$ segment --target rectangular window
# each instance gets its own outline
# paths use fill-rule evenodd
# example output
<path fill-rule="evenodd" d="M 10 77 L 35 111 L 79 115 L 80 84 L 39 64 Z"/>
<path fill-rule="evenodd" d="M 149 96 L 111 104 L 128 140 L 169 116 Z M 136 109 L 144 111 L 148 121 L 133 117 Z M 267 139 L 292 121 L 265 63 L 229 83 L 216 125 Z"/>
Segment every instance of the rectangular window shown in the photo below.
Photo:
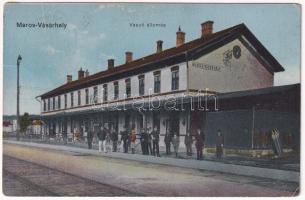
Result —
<path fill-rule="evenodd" d="M 74 105 L 74 103 L 73 92 L 70 93 L 71 99 L 71 107 L 75 106 Z"/>
<path fill-rule="evenodd" d="M 85 88 L 85 93 L 86 105 L 89 104 L 89 92 L 88 87 L 86 90 Z"/>
<path fill-rule="evenodd" d="M 48 112 L 50 109 L 50 97 L 48 100 Z"/>
<path fill-rule="evenodd" d="M 43 100 L 43 111 L 46 111 L 46 102 L 47 101 Z"/>
<path fill-rule="evenodd" d="M 154 73 L 154 93 L 160 93 L 161 85 L 161 76 L 160 71 L 158 71 Z"/>
<path fill-rule="evenodd" d="M 82 105 L 81 104 L 81 91 L 79 89 L 78 94 L 78 106 Z"/>
<path fill-rule="evenodd" d="M 138 75 L 139 81 L 139 95 L 142 96 L 144 95 L 145 87 L 145 83 L 144 82 L 145 78 L 144 75 L 140 75 L 139 77 Z"/>
<path fill-rule="evenodd" d="M 65 94 L 64 97 L 64 105 L 66 109 L 67 107 L 67 94 Z"/>
<path fill-rule="evenodd" d="M 119 86 L 117 81 L 115 82 L 114 83 L 114 100 L 117 100 L 119 97 Z"/>
<path fill-rule="evenodd" d="M 94 92 L 93 101 L 94 103 L 98 103 L 98 88 L 96 85 L 94 88 Z"/>
<path fill-rule="evenodd" d="M 130 78 L 129 78 L 125 80 L 126 88 L 126 95 L 128 99 L 131 95 L 131 87 Z"/>
<path fill-rule="evenodd" d="M 107 84 L 104 84 L 103 87 L 103 102 L 107 102 L 108 96 L 108 91 Z"/>
<path fill-rule="evenodd" d="M 53 110 L 57 109 L 56 108 L 55 105 L 56 101 L 55 103 L 55 97 L 53 97 Z"/>
<path fill-rule="evenodd" d="M 58 109 L 61 109 L 61 96 L 58 96 Z"/>
<path fill-rule="evenodd" d="M 179 70 L 178 66 L 174 67 L 172 69 L 172 90 L 178 90 L 179 88 Z"/>

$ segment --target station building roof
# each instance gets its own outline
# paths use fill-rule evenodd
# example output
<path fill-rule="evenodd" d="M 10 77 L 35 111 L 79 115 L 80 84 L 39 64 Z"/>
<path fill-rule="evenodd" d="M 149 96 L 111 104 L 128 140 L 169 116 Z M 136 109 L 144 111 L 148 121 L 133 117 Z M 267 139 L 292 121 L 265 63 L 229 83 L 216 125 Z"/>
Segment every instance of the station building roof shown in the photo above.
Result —
<path fill-rule="evenodd" d="M 207 37 L 202 37 L 185 43 L 180 46 L 167 49 L 132 61 L 91 75 L 87 77 L 69 82 L 58 87 L 39 96 L 43 99 L 69 92 L 75 90 L 88 87 L 95 85 L 104 83 L 132 75 L 136 73 L 143 73 L 143 72 L 183 62 L 187 60 L 195 59 L 200 56 L 204 55 L 237 38 L 241 38 L 242 35 L 252 44 L 257 51 L 269 64 L 264 66 L 271 72 L 277 72 L 284 71 L 284 69 L 281 65 L 261 43 L 251 32 L 244 23 L 211 34 Z"/>

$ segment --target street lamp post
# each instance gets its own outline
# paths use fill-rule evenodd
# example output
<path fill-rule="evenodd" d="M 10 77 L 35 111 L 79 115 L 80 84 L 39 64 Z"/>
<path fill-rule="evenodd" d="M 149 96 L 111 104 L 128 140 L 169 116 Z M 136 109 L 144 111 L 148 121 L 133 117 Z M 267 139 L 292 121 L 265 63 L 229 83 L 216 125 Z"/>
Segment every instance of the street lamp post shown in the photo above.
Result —
<path fill-rule="evenodd" d="M 19 68 L 22 58 L 20 54 L 17 59 L 17 128 L 16 137 L 18 142 L 20 138 L 20 118 L 19 103 L 20 105 L 19 100 L 20 93 L 19 78 Z"/>

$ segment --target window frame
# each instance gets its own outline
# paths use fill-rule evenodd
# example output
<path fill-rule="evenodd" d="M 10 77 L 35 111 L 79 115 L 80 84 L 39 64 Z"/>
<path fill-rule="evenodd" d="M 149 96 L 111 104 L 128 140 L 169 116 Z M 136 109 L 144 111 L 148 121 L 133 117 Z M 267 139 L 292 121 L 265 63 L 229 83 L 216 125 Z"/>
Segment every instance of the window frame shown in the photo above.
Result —
<path fill-rule="evenodd" d="M 55 97 L 53 97 L 52 100 L 52 105 L 54 111 L 56 108 L 56 104 Z"/>
<path fill-rule="evenodd" d="M 67 108 L 67 94 L 64 94 L 64 97 L 65 109 Z"/>
<path fill-rule="evenodd" d="M 50 111 L 50 98 L 48 98 L 48 111 Z"/>
<path fill-rule="evenodd" d="M 61 110 L 61 96 L 59 95 L 57 99 L 58 99 L 57 105 L 59 110 L 60 108 Z"/>
<path fill-rule="evenodd" d="M 46 104 L 46 100 L 44 98 L 43 103 L 43 111 L 45 112 L 47 107 Z"/>
<path fill-rule="evenodd" d="M 117 81 L 115 81 L 113 85 L 114 85 L 114 100 L 120 99 L 119 98 L 119 82 Z"/>
<path fill-rule="evenodd" d="M 78 106 L 81 106 L 81 90 L 78 90 Z"/>
<path fill-rule="evenodd" d="M 138 87 L 139 85 L 138 90 L 139 90 L 138 93 L 139 91 L 139 96 L 144 96 L 145 94 L 145 76 L 143 75 L 139 75 L 138 78 Z"/>
<path fill-rule="evenodd" d="M 70 99 L 71 103 L 70 101 L 71 108 L 74 107 L 74 96 L 73 92 L 70 92 Z"/>
<path fill-rule="evenodd" d="M 161 91 L 161 73 L 160 71 L 156 71 L 155 73 L 154 71 L 154 93 L 160 93 Z M 158 80 L 155 79 L 158 77 Z"/>
<path fill-rule="evenodd" d="M 103 102 L 107 102 L 108 100 L 108 85 L 107 84 L 103 84 Z"/>
<path fill-rule="evenodd" d="M 129 78 L 125 79 L 125 88 L 126 98 L 130 98 L 131 96 L 131 80 L 132 79 Z"/>
<path fill-rule="evenodd" d="M 85 90 L 85 102 L 87 106 L 89 103 L 89 90 L 87 87 Z"/>
<path fill-rule="evenodd" d="M 172 68 L 171 71 L 171 90 L 174 91 L 179 90 L 179 68 L 180 67 L 176 66 Z"/>
<path fill-rule="evenodd" d="M 94 103 L 98 103 L 98 86 L 94 86 L 93 89 L 93 101 Z"/>

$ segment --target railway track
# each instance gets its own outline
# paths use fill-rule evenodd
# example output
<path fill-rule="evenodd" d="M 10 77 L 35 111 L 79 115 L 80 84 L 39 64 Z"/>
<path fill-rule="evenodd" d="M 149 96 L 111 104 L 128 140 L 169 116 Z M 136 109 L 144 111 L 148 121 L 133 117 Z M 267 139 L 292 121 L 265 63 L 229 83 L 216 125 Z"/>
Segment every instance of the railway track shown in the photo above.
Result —
<path fill-rule="evenodd" d="M 3 155 L 3 191 L 5 195 L 10 196 L 143 196 L 142 194 L 138 194 L 121 188 L 98 182 L 88 179 L 86 179 L 43 166 L 5 155 Z"/>

